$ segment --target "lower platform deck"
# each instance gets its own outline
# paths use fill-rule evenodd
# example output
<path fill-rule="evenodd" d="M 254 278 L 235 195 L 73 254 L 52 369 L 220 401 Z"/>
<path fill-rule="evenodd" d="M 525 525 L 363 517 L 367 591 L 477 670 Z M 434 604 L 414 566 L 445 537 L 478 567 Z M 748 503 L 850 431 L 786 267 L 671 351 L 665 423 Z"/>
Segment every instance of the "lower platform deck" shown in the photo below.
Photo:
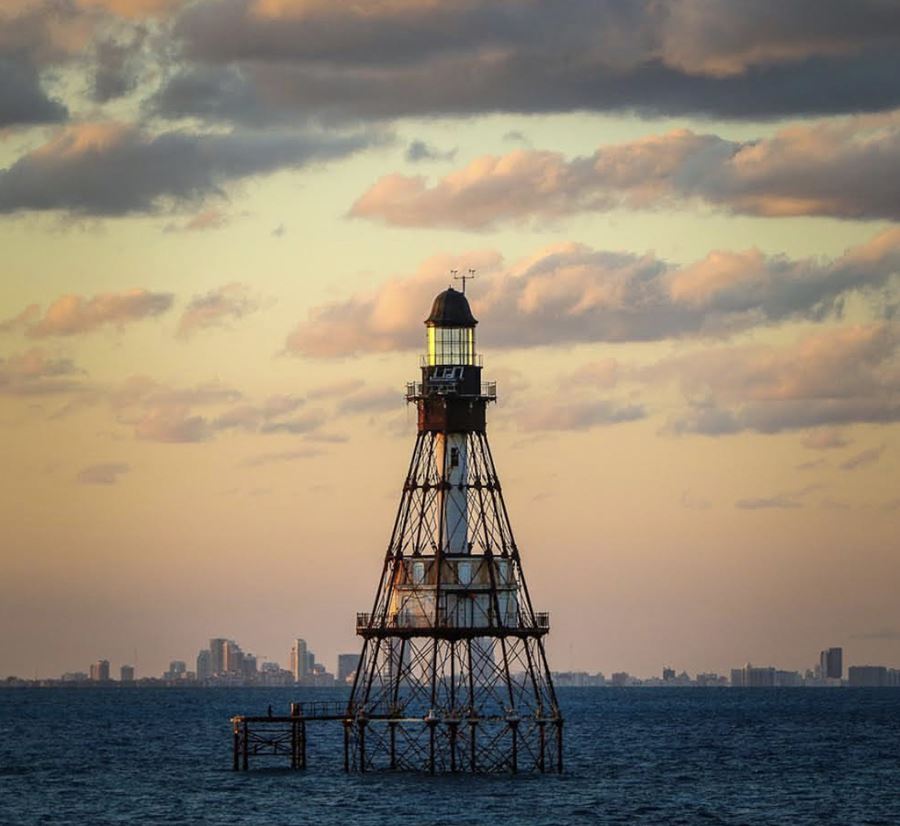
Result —
<path fill-rule="evenodd" d="M 232 767 L 234 771 L 248 771 L 252 758 L 288 758 L 290 769 L 301 770 L 307 767 L 308 725 L 314 723 L 340 723 L 343 728 L 343 767 L 345 772 L 383 769 L 400 770 L 485 772 L 529 770 L 562 772 L 563 719 L 559 716 L 518 718 L 515 714 L 478 716 L 469 710 L 444 714 L 429 713 L 423 717 L 356 713 L 343 702 L 292 703 L 289 715 L 263 715 L 238 715 L 231 718 L 233 737 Z M 421 740 L 415 750 L 421 759 L 418 763 L 410 763 L 400 743 Z M 506 737 L 505 748 L 497 755 L 498 731 Z M 484 744 L 478 744 L 478 732 L 488 735 Z M 372 743 L 367 751 L 367 731 Z"/>

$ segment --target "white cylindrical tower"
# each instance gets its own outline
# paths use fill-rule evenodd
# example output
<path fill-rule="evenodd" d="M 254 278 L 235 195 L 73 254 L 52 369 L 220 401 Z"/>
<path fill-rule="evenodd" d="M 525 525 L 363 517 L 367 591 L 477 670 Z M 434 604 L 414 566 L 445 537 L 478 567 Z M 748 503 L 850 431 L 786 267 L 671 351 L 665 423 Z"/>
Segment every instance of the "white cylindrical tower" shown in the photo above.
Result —
<path fill-rule="evenodd" d="M 475 320 L 464 294 L 450 287 L 435 298 L 431 312 L 425 322 L 427 329 L 427 353 L 423 370 L 425 391 L 446 398 L 480 394 L 480 371 L 475 350 Z M 442 494 L 441 520 L 442 550 L 444 554 L 469 554 L 469 542 L 466 481 L 467 477 L 468 422 L 455 422 L 448 418 L 443 428 L 436 432 L 435 455 L 439 470 L 446 486 Z"/>

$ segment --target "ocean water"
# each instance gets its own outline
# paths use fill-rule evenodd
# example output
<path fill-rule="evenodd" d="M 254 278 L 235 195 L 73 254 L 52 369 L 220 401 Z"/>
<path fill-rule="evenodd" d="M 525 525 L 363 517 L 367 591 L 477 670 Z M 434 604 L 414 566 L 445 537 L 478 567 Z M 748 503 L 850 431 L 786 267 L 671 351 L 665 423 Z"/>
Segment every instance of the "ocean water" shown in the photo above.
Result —
<path fill-rule="evenodd" d="M 333 692 L 287 689 L 0 689 L 0 824 L 410 824 L 414 826 L 480 824 L 900 824 L 900 689 L 562 689 L 558 694 L 567 719 L 566 768 L 564 775 L 438 776 L 403 774 L 343 774 L 340 724 L 310 726 L 309 767 L 304 773 L 275 768 L 232 773 L 229 717 L 236 713 L 264 713 L 269 704 L 285 712 L 290 701 L 341 697 Z"/>

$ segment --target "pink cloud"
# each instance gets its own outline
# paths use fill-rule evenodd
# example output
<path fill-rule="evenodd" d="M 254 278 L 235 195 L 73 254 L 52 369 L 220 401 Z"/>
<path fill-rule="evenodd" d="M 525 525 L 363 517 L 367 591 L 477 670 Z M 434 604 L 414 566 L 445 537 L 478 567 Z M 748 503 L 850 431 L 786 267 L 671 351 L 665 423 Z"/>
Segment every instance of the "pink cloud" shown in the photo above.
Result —
<path fill-rule="evenodd" d="M 504 222 L 544 222 L 577 212 L 670 207 L 685 203 L 703 203 L 729 212 L 766 216 L 821 215 L 855 219 L 900 218 L 900 197 L 883 170 L 900 166 L 900 114 L 855 117 L 788 127 L 763 140 L 738 142 L 681 129 L 617 145 L 601 146 L 590 156 L 568 160 L 559 152 L 518 149 L 503 156 L 482 156 L 431 184 L 424 176 L 387 175 L 376 182 L 351 206 L 350 215 L 399 226 L 485 229 Z"/>
<path fill-rule="evenodd" d="M 51 356 L 43 348 L 31 348 L 24 352 L 10 355 L 6 358 L 0 358 L 0 394 L 16 396 L 30 396 L 66 393 L 83 390 L 82 382 L 76 378 L 82 373 L 70 359 Z"/>
<path fill-rule="evenodd" d="M 484 324 L 484 341 L 494 346 L 525 347 L 592 341 L 645 341 L 701 335 L 723 336 L 762 324 L 801 319 L 817 320 L 836 315 L 846 295 L 865 290 L 878 302 L 886 299 L 877 292 L 891 283 L 900 268 L 900 229 L 890 228 L 830 261 L 767 256 L 758 251 L 714 251 L 700 261 L 678 266 L 653 256 L 597 250 L 575 243 L 558 243 L 507 265 L 498 254 L 485 251 L 430 259 L 412 276 L 391 279 L 375 289 L 310 309 L 308 317 L 288 335 L 285 350 L 318 358 L 418 348 L 424 334 L 408 321 L 426 314 L 434 296 L 449 279 L 448 269 L 475 267 L 480 275 L 472 296 L 473 312 Z"/>
<path fill-rule="evenodd" d="M 806 336 L 784 347 L 753 345 L 715 349 L 661 362 L 643 373 L 644 380 L 659 382 L 672 378 L 679 384 L 688 403 L 687 410 L 674 416 L 669 425 L 674 432 L 721 435 L 751 430 L 767 434 L 796 429 L 826 428 L 818 438 L 807 437 L 807 446 L 819 448 L 846 445 L 833 431 L 838 426 L 859 422 L 888 424 L 900 420 L 900 371 L 896 365 L 900 348 L 896 327 L 890 321 L 870 324 L 833 328 Z"/>
<path fill-rule="evenodd" d="M 188 338 L 200 330 L 223 326 L 232 321 L 239 320 L 259 309 L 259 302 L 251 296 L 249 286 L 233 282 L 211 290 L 201 295 L 195 295 L 185 309 L 179 322 L 178 329 L 179 337 Z"/>
<path fill-rule="evenodd" d="M 211 437 L 212 433 L 209 421 L 203 416 L 191 415 L 187 407 L 182 405 L 155 407 L 146 412 L 135 425 L 135 434 L 139 439 L 169 443 L 187 443 L 204 441 Z"/>
<path fill-rule="evenodd" d="M 130 471 L 130 465 L 126 463 L 113 462 L 95 464 L 82 468 L 78 473 L 76 479 L 79 484 L 100 485 L 113 485 L 117 483 L 122 475 Z"/>
<path fill-rule="evenodd" d="M 0 323 L 0 333 L 13 332 L 27 329 L 31 326 L 36 323 L 40 316 L 40 305 L 36 304 L 30 304 L 19 313 Z"/>
<path fill-rule="evenodd" d="M 169 293 L 155 293 L 138 288 L 118 293 L 107 293 L 88 297 L 70 294 L 61 297 L 51 304 L 39 320 L 34 314 L 26 329 L 28 335 L 33 337 L 68 336 L 90 332 L 104 325 L 114 325 L 120 327 L 128 323 L 158 316 L 169 310 L 173 302 L 173 295 Z"/>
<path fill-rule="evenodd" d="M 807 434 L 803 441 L 803 446 L 815 450 L 828 450 L 841 448 L 850 444 L 850 440 L 840 431 L 832 428 L 825 428 L 818 430 L 814 430 Z"/>

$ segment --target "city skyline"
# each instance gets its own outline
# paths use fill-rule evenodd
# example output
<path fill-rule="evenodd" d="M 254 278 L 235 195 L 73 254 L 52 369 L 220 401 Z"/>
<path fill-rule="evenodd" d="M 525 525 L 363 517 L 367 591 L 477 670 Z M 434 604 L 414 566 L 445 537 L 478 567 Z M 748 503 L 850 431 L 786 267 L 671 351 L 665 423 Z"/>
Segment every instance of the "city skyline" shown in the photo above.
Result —
<path fill-rule="evenodd" d="M 498 382 L 488 432 L 534 602 L 553 617 L 547 647 L 553 669 L 654 673 L 673 651 L 691 673 L 729 669 L 733 658 L 805 669 L 809 651 L 841 644 L 859 665 L 900 659 L 897 538 L 900 515 L 900 211 L 890 171 L 900 165 L 900 118 L 894 12 L 878 0 L 831 4 L 674 0 L 668 3 L 395 0 L 347 5 L 316 0 L 14 0 L 0 6 L 0 247 L 0 421 L 6 489 L 0 500 L 0 673 L 28 675 L 80 670 L 100 656 L 160 672 L 187 641 L 238 633 L 273 658 L 294 629 L 314 629 L 326 657 L 356 648 L 354 615 L 370 609 L 417 423 L 403 396 L 426 344 L 424 322 L 432 298 L 460 273 L 477 272 L 466 288 L 478 326 L 485 380 Z"/>
<path fill-rule="evenodd" d="M 115 663 L 103 658 L 93 661 L 88 670 L 33 676 L 37 679 L 66 682 L 116 681 L 112 675 L 118 670 L 122 673 L 118 681 L 206 682 L 211 676 L 225 676 L 231 670 L 233 676 L 247 678 L 268 672 L 271 678 L 258 681 L 262 685 L 299 685 L 309 687 L 343 686 L 359 658 L 359 652 L 341 652 L 325 659 L 336 663 L 332 673 L 318 661 L 304 638 L 297 638 L 291 643 L 284 666 L 280 660 L 258 657 L 231 638 L 217 637 L 209 639 L 209 646 L 199 650 L 194 671 L 189 666 L 190 660 L 168 660 L 168 670 L 142 672 L 131 662 Z M 752 670 L 757 673 L 755 685 L 799 686 L 848 683 L 851 668 L 858 672 L 881 669 L 885 685 L 900 685 L 900 657 L 882 664 L 855 658 L 846 659 L 843 647 L 830 646 L 799 666 L 759 664 L 772 661 L 764 658 L 755 664 L 745 661 L 735 668 L 735 660 L 718 668 L 695 671 L 692 678 L 685 669 L 666 664 L 658 667 L 655 672 L 634 674 L 615 667 L 600 668 L 594 671 L 582 669 L 555 669 L 552 674 L 561 686 L 584 685 L 664 685 L 671 680 L 671 685 L 735 685 L 736 672 Z M 244 671 L 241 663 L 230 669 L 223 659 L 217 665 L 213 648 L 219 643 L 226 652 L 230 645 L 242 661 L 246 656 L 252 664 L 251 674 Z M 306 668 L 298 670 L 295 664 L 295 647 L 299 642 L 306 656 Z M 31 675 L 0 674 L 0 681 L 13 679 L 30 680 Z M 204 654 L 213 654 L 203 674 L 200 659 Z M 242 684 L 240 680 L 213 681 L 214 685 Z M 352 660 L 354 664 L 349 671 L 346 664 Z M 312 679 L 314 668 L 320 679 Z"/>

